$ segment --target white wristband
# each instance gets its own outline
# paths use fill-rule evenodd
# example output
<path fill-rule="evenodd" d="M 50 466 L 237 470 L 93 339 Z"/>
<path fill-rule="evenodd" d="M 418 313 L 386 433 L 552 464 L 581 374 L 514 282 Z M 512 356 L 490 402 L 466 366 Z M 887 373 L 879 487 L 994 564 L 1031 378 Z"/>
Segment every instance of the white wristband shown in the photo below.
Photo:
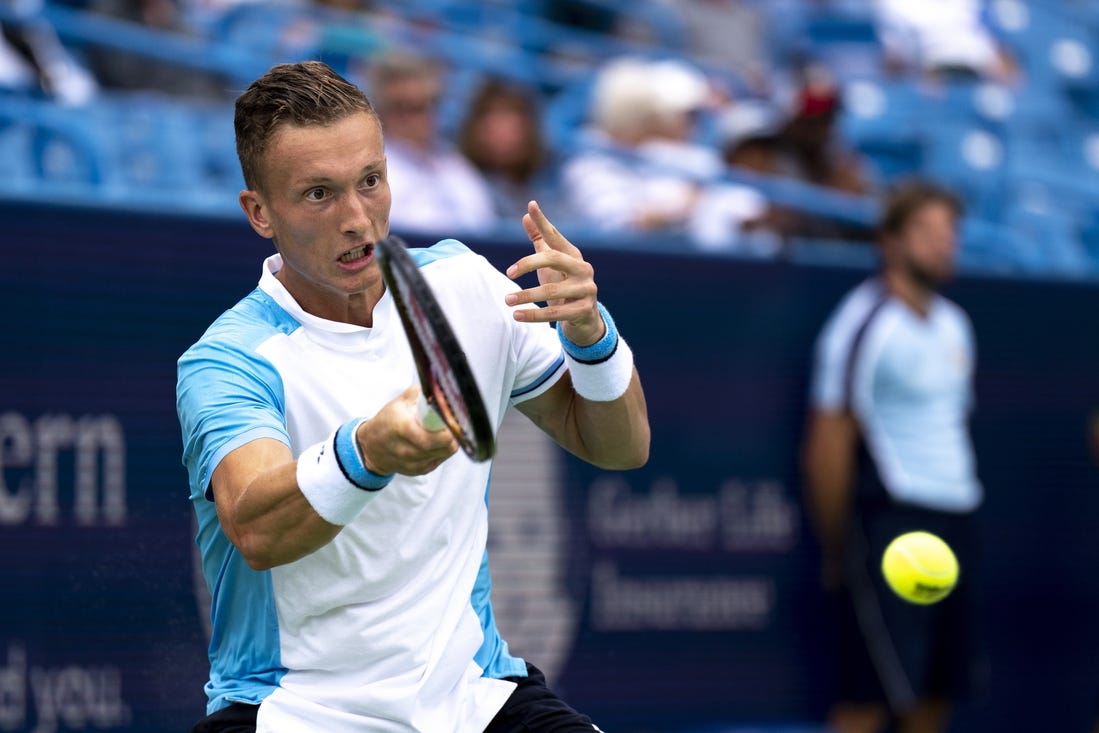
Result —
<path fill-rule="evenodd" d="M 306 448 L 297 459 L 296 476 L 299 488 L 317 514 L 329 523 L 342 526 L 347 524 L 377 495 L 377 490 L 365 488 L 353 483 L 340 463 L 336 453 L 336 433 L 325 440 Z"/>
<path fill-rule="evenodd" d="M 565 357 L 576 393 L 585 400 L 603 402 L 612 401 L 624 395 L 631 382 L 634 369 L 633 353 L 627 343 L 619 336 L 615 350 L 610 356 L 595 364 L 579 361 L 566 351 Z"/>

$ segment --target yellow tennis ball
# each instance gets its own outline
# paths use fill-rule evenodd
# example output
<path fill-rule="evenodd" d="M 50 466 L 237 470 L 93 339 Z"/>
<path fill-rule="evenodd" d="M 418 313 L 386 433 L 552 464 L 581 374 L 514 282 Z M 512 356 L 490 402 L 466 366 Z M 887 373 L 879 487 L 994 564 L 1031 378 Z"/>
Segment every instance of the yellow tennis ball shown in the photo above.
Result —
<path fill-rule="evenodd" d="M 882 559 L 882 572 L 889 585 L 901 598 L 912 603 L 924 605 L 940 601 L 950 593 L 956 584 L 959 572 L 957 559 L 948 544 L 933 534 L 922 531 L 914 531 L 896 537 L 885 550 Z"/>

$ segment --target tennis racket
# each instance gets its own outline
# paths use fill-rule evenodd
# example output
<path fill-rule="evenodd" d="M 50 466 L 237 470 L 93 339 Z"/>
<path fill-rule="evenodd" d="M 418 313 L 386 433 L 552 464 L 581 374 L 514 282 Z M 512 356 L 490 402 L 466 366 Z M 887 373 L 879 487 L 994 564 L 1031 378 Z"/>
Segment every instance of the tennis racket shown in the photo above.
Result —
<path fill-rule="evenodd" d="M 432 291 L 400 238 L 391 235 L 376 244 L 375 249 L 382 274 L 395 303 L 413 354 L 422 389 L 420 422 L 429 430 L 449 429 L 467 455 L 477 462 L 492 458 L 495 448 L 494 436 L 482 397 L 465 355 Z"/>

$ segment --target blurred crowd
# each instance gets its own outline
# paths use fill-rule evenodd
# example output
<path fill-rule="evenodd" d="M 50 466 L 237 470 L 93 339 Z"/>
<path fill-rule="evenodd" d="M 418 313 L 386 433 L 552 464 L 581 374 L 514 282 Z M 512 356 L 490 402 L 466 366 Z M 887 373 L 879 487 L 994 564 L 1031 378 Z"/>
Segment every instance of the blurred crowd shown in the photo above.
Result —
<path fill-rule="evenodd" d="M 774 194 L 776 182 L 799 184 L 852 197 L 875 197 L 890 180 L 844 139 L 837 123 L 846 105 L 833 68 L 789 39 L 794 9 L 832 4 L 874 19 L 879 44 L 866 48 L 864 62 L 886 75 L 933 83 L 983 78 L 1010 85 L 1018 68 L 986 25 L 982 0 L 774 0 L 650 0 L 640 3 L 576 0 L 519 3 L 529 20 L 575 31 L 577 37 L 614 39 L 621 51 L 593 59 L 561 44 L 547 52 L 563 63 L 591 67 L 567 87 L 507 73 L 469 73 L 429 42 L 416 44 L 416 28 L 431 28 L 445 2 L 384 3 L 365 0 L 301 0 L 271 4 L 244 0 L 3 0 L 0 18 L 0 89 L 31 91 L 70 105 L 82 105 L 100 95 L 143 89 L 191 98 L 229 102 L 240 90 L 215 70 L 195 71 L 106 44 L 70 50 L 39 12 L 44 5 L 61 5 L 185 38 L 210 38 L 242 18 L 264 21 L 238 31 L 248 42 L 261 36 L 275 58 L 321 57 L 368 91 L 384 121 L 394 202 L 393 226 L 403 230 L 485 232 L 518 219 L 528 199 L 537 198 L 556 220 L 607 233 L 677 234 L 700 249 L 774 254 L 799 236 L 865 242 L 874 236 L 869 224 L 798 209 Z M 657 36 L 671 27 L 681 34 L 680 52 L 670 54 Z M 484 2 L 488 12 L 515 11 L 507 4 Z M 562 99 L 580 99 L 570 119 Z"/>

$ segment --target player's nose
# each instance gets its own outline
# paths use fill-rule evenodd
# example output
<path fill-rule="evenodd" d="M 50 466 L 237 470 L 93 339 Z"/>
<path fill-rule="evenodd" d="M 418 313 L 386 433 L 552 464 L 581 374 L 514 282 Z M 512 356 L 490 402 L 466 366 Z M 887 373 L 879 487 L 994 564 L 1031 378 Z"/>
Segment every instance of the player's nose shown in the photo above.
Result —
<path fill-rule="evenodd" d="M 367 202 L 357 195 L 351 195 L 343 198 L 341 209 L 341 230 L 345 233 L 360 239 L 369 230 L 372 222 L 372 214 Z"/>

